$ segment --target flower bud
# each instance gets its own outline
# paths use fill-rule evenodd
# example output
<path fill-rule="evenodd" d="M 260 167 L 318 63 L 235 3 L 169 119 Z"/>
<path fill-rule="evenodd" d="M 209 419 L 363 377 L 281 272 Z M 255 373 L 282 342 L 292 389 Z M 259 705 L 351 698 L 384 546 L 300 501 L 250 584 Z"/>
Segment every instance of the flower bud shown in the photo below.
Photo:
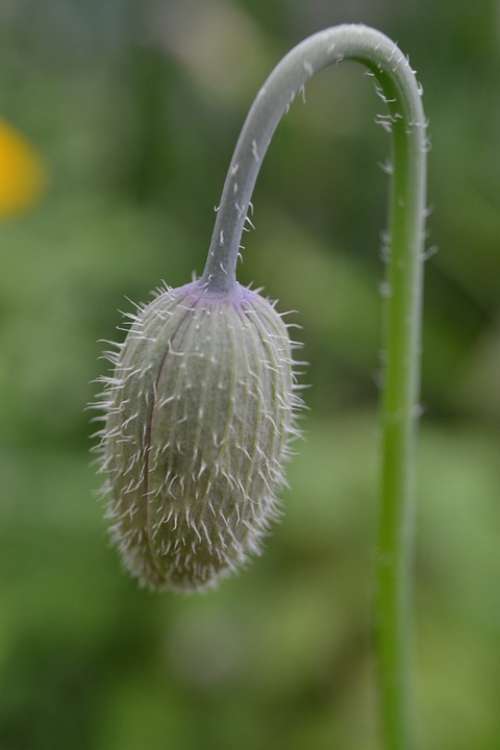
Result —
<path fill-rule="evenodd" d="M 114 365 L 113 377 L 100 379 L 106 383 L 98 405 L 104 412 L 99 450 L 101 469 L 107 476 L 104 491 L 108 499 L 108 515 L 112 520 L 111 533 L 127 569 L 148 587 L 165 590 L 203 590 L 246 562 L 249 553 L 259 553 L 261 540 L 278 513 L 277 491 L 284 483 L 283 467 L 291 437 L 296 436 L 295 411 L 301 402 L 295 391 L 290 342 L 286 325 L 270 303 L 255 292 L 236 284 L 230 292 L 211 293 L 200 280 L 176 289 L 165 289 L 148 305 L 129 316 L 131 323 L 126 339 L 116 352 L 106 353 Z"/>

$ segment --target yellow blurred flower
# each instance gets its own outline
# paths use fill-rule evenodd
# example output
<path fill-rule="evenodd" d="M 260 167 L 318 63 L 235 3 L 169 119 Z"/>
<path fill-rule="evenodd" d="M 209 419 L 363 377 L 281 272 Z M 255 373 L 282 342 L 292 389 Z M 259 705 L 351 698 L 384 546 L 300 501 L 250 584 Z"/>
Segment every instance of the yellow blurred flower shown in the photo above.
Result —
<path fill-rule="evenodd" d="M 45 174 L 41 159 L 31 144 L 18 132 L 4 120 L 0 118 L 0 219 L 14 215 L 31 206 L 41 194 L 45 184 Z"/>

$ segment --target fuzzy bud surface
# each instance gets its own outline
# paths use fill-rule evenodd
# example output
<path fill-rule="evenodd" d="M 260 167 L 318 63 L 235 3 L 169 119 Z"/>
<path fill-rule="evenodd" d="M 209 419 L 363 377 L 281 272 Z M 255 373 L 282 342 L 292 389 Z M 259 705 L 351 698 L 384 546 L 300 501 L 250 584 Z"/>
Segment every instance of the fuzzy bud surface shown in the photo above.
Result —
<path fill-rule="evenodd" d="M 247 561 L 249 554 L 259 552 L 263 536 L 279 513 L 277 494 L 284 483 L 283 466 L 292 436 L 296 436 L 295 413 L 300 404 L 296 389 L 288 328 L 271 303 L 259 294 L 236 283 L 230 292 L 209 292 L 200 280 L 176 289 L 163 289 L 151 303 L 129 316 L 130 326 L 125 341 L 106 354 L 115 367 L 112 376 L 101 378 L 105 385 L 96 406 L 104 411 L 98 450 L 113 539 L 128 570 L 143 584 L 153 589 L 190 591 L 208 589 Z"/>

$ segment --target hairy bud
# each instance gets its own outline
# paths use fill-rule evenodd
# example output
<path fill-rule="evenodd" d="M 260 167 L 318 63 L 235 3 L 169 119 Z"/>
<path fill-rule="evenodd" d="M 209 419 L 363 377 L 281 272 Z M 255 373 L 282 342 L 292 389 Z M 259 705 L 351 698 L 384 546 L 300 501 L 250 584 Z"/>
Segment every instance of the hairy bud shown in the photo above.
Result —
<path fill-rule="evenodd" d="M 271 304 L 255 292 L 237 285 L 228 293 L 209 292 L 200 280 L 176 289 L 162 289 L 150 304 L 138 309 L 137 315 L 130 315 L 130 327 L 125 342 L 117 345 L 119 351 L 105 353 L 115 366 L 113 376 L 104 378 L 104 390 L 96 407 L 104 409 L 104 428 L 98 432 L 101 468 L 107 477 L 105 485 L 113 541 L 120 549 L 126 568 L 146 586 L 166 590 L 203 590 L 245 562 L 249 553 L 258 553 L 262 537 L 278 514 L 276 493 L 284 483 L 283 468 L 290 438 L 296 434 L 294 414 L 301 401 L 295 391 L 290 342 L 286 326 Z"/>

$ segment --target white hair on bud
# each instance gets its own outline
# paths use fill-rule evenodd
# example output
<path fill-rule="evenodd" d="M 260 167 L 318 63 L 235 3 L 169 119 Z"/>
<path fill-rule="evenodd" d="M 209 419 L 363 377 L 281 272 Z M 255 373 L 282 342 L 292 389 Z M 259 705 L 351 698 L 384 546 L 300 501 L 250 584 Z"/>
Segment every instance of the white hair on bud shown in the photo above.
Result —
<path fill-rule="evenodd" d="M 250 554 L 259 554 L 263 537 L 280 513 L 277 493 L 286 483 L 282 468 L 290 452 L 290 440 L 297 436 L 296 415 L 302 404 L 293 370 L 292 347 L 285 324 L 272 305 L 258 294 L 238 284 L 228 293 L 210 293 L 200 280 L 176 289 L 161 287 L 158 295 L 147 307 L 137 306 L 135 314 L 127 314 L 130 324 L 125 342 L 103 355 L 114 367 L 112 376 L 101 378 L 104 388 L 93 408 L 102 410 L 104 426 L 97 434 L 100 471 L 107 476 L 102 489 L 107 501 L 107 516 L 111 521 L 111 535 L 128 570 L 144 585 L 154 589 L 189 591 L 212 588 L 220 579 L 245 564 Z"/>

